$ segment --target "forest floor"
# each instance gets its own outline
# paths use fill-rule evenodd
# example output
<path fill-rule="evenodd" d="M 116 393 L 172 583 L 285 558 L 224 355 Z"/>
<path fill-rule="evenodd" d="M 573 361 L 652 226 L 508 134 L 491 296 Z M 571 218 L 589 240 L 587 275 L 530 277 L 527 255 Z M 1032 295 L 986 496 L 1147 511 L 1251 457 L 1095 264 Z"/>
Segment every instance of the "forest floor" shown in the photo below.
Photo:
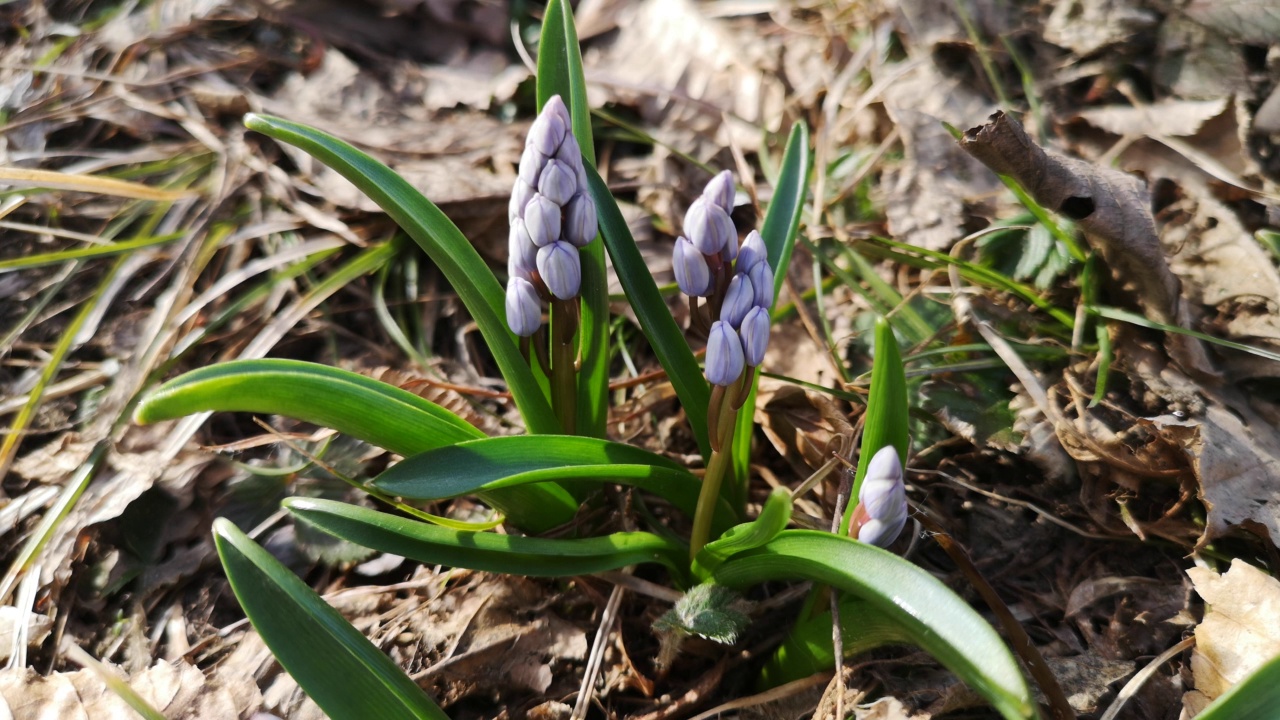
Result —
<path fill-rule="evenodd" d="M 874 318 L 891 317 L 907 363 L 913 419 L 909 496 L 961 543 L 1048 661 L 1081 718 L 1099 718 L 1122 698 L 1119 720 L 1172 720 L 1201 706 L 1279 651 L 1272 618 L 1250 608 L 1280 599 L 1280 551 L 1280 10 L 1250 0 L 1009 2 L 986 0 L 810 1 L 583 0 L 576 8 L 601 168 L 659 282 L 669 282 L 673 230 L 713 170 L 733 169 L 749 201 L 737 221 L 750 224 L 768 204 L 788 129 L 798 120 L 810 125 L 815 171 L 786 290 L 757 409 L 751 499 L 810 476 L 833 437 L 858 431 Z M 282 559 L 435 696 L 453 717 L 570 718 L 596 634 L 607 633 L 602 664 L 582 706 L 589 718 L 686 718 L 746 698 L 720 717 L 832 717 L 834 693 L 859 718 L 988 718 L 995 714 L 925 654 L 905 648 L 880 649 L 784 691 L 759 696 L 752 680 L 801 602 L 779 603 L 734 648 L 692 643 L 672 671 L 658 670 L 652 622 L 671 602 L 630 587 L 612 624 L 600 622 L 617 577 L 538 581 L 430 567 L 329 542 L 287 520 L 278 500 L 296 494 L 359 499 L 305 453 L 325 447 L 325 467 L 366 479 L 394 459 L 382 451 L 284 418 L 225 413 L 139 428 L 129 417 L 139 394 L 179 372 L 234 358 L 287 357 L 349 368 L 425 394 L 492 434 L 519 433 L 519 419 L 460 302 L 423 254 L 354 186 L 301 152 L 243 128 L 245 112 L 271 113 L 324 129 L 388 163 L 443 209 L 501 276 L 506 261 L 506 204 L 532 114 L 538 4 L 484 0 L 46 2 L 0 3 L 0 402 L 9 428 L 0 440 L 0 660 L 0 717 L 134 717 L 103 678 L 121 676 L 170 718 L 322 717 L 248 626 L 220 568 L 209 526 L 227 516 Z M 615 329 L 613 437 L 700 464 L 675 397 L 620 299 Z M 1006 167 L 1052 214 L 1037 216 L 989 168 L 1000 156 L 976 129 L 958 143 L 947 128 L 981 128 L 998 109 L 1021 120 L 1031 141 L 1077 160 Z M 989 614 L 967 577 L 919 528 L 896 547 Z M 798 499 L 797 512 L 817 523 L 831 515 L 835 480 Z M 464 519 L 485 512 L 474 501 L 451 500 L 432 511 Z"/>

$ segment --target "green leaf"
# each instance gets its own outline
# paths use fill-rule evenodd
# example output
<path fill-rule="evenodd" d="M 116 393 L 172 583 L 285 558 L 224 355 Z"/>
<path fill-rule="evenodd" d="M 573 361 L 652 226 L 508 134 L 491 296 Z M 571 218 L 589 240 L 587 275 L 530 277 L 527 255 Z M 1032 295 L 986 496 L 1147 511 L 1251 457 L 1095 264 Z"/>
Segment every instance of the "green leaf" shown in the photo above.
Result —
<path fill-rule="evenodd" d="M 888 322 L 882 318 L 877 321 L 875 332 L 875 352 L 858 464 L 850 498 L 840 525 L 840 535 L 847 535 L 853 511 L 857 504 L 858 494 L 872 456 L 883 447 L 891 445 L 897 449 L 900 460 L 905 467 L 910 442 L 909 433 L 909 411 L 904 367 L 892 328 Z"/>
<path fill-rule="evenodd" d="M 802 120 L 793 125 L 784 152 L 779 174 L 774 184 L 774 192 L 760 232 L 767 248 L 770 266 L 774 272 L 774 298 L 776 299 L 786 278 L 800 223 L 807 190 L 810 162 L 808 127 Z M 735 482 L 726 482 L 722 492 L 736 510 L 742 508 L 746 499 L 746 489 L 749 479 L 750 449 L 754 425 L 758 375 L 753 380 L 748 398 L 739 412 L 732 443 L 733 470 Z"/>
<path fill-rule="evenodd" d="M 707 412 L 710 399 L 710 391 L 701 369 L 659 291 L 620 211 L 607 186 L 592 167 L 586 167 L 592 197 L 597 206 L 602 235 L 615 271 L 644 333 L 673 386 L 689 420 L 690 426 L 704 459 L 710 456 L 707 422 Z"/>
<path fill-rule="evenodd" d="M 791 628 L 786 638 L 761 670 L 759 685 L 763 688 L 772 688 L 834 668 L 834 653 L 832 641 L 832 616 L 829 611 L 797 623 Z M 847 658 L 887 645 L 913 644 L 900 625 L 871 603 L 859 597 L 843 595 L 840 604 L 842 640 L 842 648 Z"/>
<path fill-rule="evenodd" d="M 220 518 L 214 522 L 215 544 L 234 593 L 252 624 L 280 663 L 316 703 L 332 720 L 361 720 L 374 717 L 386 720 L 449 720 L 446 714 L 390 659 L 303 582 L 227 520 Z"/>
<path fill-rule="evenodd" d="M 457 531 L 339 502 L 310 498 L 292 497 L 285 500 L 282 505 L 299 520 L 343 539 L 377 550 L 410 558 L 424 563 L 527 576 L 552 577 L 580 575 L 615 569 L 638 563 L 654 562 L 664 565 L 683 578 L 688 550 L 680 543 L 647 532 L 624 532 L 596 538 L 574 539 L 541 538 Z"/>
<path fill-rule="evenodd" d="M 459 496 L 475 492 L 513 492 L 531 483 L 564 482 L 618 483 L 637 487 L 665 498 L 691 518 L 694 514 L 701 482 L 680 464 L 661 456 L 629 445 L 588 437 L 539 435 L 489 438 L 443 447 L 411 457 L 389 469 L 372 482 L 373 486 L 389 494 L 417 500 L 432 500 Z M 727 504 L 721 503 L 717 511 L 715 529 L 720 530 L 732 524 L 734 516 Z"/>
<path fill-rule="evenodd" d="M 135 423 L 146 424 L 206 411 L 234 411 L 284 415 L 333 429 L 407 457 L 464 441 L 486 437 L 483 433 L 446 409 L 400 388 L 351 372 L 312 363 L 279 359 L 230 361 L 195 370 L 168 381 L 145 397 L 134 412 Z M 571 520 L 579 505 L 564 489 L 551 482 L 517 489 L 482 494 L 482 499 L 505 512 L 512 523 L 533 532 L 541 532 Z"/>
<path fill-rule="evenodd" d="M 740 594 L 722 585 L 702 584 L 692 588 L 653 624 L 654 630 L 660 633 L 680 633 L 699 636 L 723 644 L 732 645 L 750 624 L 750 618 L 738 608 L 742 603 Z"/>
<path fill-rule="evenodd" d="M 579 329 L 581 360 L 577 381 L 577 433 L 594 437 L 605 437 L 608 405 L 608 367 L 609 363 L 607 327 L 609 312 L 606 267 L 602 243 L 592 242 L 580 250 L 582 271 L 581 298 L 581 323 Z M 552 95 L 560 95 L 571 113 L 573 132 L 582 152 L 585 164 L 594 168 L 595 157 L 590 114 L 581 56 L 571 8 L 559 0 L 553 0 L 547 5 L 538 47 L 537 96 L 539 110 Z"/>
<path fill-rule="evenodd" d="M 559 432 L 559 422 L 506 325 L 503 289 L 475 249 L 443 212 L 394 171 L 343 141 L 311 127 L 266 115 L 248 114 L 245 119 L 246 127 L 300 148 L 343 175 L 383 209 L 420 246 L 443 273 L 475 321 L 497 363 L 530 433 Z"/>
<path fill-rule="evenodd" d="M 1090 305 L 1086 305 L 1086 311 L 1091 314 L 1108 319 L 1120 321 L 1151 329 L 1160 330 L 1164 332 L 1185 335 L 1207 342 L 1244 352 L 1275 361 L 1280 361 L 1280 354 L 1266 349 L 1228 340 L 1197 331 L 1151 320 L 1141 315 L 1113 307 Z"/>
<path fill-rule="evenodd" d="M 1280 657 L 1276 657 L 1265 663 L 1214 701 L 1196 716 L 1196 720 L 1273 720 L 1280 705 Z"/>
<path fill-rule="evenodd" d="M 791 493 L 785 488 L 773 488 L 758 517 L 753 521 L 735 526 L 704 546 L 694 559 L 692 569 L 695 577 L 704 582 L 710 578 L 712 572 L 731 556 L 764 545 L 785 529 L 791 518 L 792 508 Z"/>
<path fill-rule="evenodd" d="M 717 583 L 740 589 L 760 582 L 803 579 L 826 584 L 863 599 L 898 625 L 904 636 L 927 651 L 989 701 L 1008 720 L 1034 718 L 1037 713 L 1020 668 L 995 630 L 971 607 L 928 572 L 887 551 L 831 533 L 788 529 L 764 546 L 735 555 L 715 570 L 711 577 Z"/>

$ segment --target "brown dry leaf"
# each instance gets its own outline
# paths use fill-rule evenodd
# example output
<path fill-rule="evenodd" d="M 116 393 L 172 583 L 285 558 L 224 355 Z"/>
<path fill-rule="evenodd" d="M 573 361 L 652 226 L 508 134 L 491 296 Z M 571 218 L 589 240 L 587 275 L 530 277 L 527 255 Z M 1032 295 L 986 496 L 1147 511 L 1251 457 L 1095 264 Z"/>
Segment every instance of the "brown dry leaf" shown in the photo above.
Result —
<path fill-rule="evenodd" d="M 1266 45 L 1280 42 L 1280 6 L 1268 0 L 1193 0 L 1182 9 L 1189 18 L 1208 27 L 1248 43 Z"/>
<path fill-rule="evenodd" d="M 930 720 L 933 716 L 926 712 L 912 712 L 896 698 L 886 696 L 868 705 L 860 705 L 855 708 L 855 720 Z"/>
<path fill-rule="evenodd" d="M 25 622 L 28 642 L 28 647 L 33 648 L 37 647 L 43 643 L 50 633 L 52 626 L 52 619 L 48 616 L 20 609 L 11 605 L 0 606 L 0 661 L 8 660 L 14 647 L 15 639 L 15 633 L 19 628 L 19 623 Z"/>
<path fill-rule="evenodd" d="M 1190 100 L 1166 99 L 1151 104 L 1139 106 L 1113 105 L 1090 108 L 1079 111 L 1076 115 L 1094 126 L 1118 135 L 1151 135 L 1188 136 L 1197 133 L 1206 122 L 1218 116 L 1227 108 L 1229 100 L 1226 96 L 1217 99 L 1196 101 Z"/>
<path fill-rule="evenodd" d="M 1264 663 L 1280 655 L 1280 627 L 1275 620 L 1280 614 L 1280 581 L 1239 559 L 1235 559 L 1226 573 L 1218 574 L 1204 568 L 1192 568 L 1187 571 L 1198 593 L 1206 603 L 1205 617 L 1195 630 L 1196 645 L 1191 661 L 1195 689 L 1184 694 L 1183 701 L 1186 717 L 1194 716 L 1208 704 Z"/>
<path fill-rule="evenodd" d="M 108 688 L 99 675 L 89 670 L 55 673 L 43 677 L 29 668 L 0 672 L 0 716 L 18 720 L 44 720 L 48 718 L 63 720 L 131 720 L 138 717 L 128 704 Z M 158 662 L 129 679 L 128 684 L 155 709 L 176 720 L 212 720 L 245 716 L 262 702 L 255 685 L 210 683 L 198 668 L 185 662 L 177 663 Z"/>
<path fill-rule="evenodd" d="M 1069 0 L 1055 4 L 1044 28 L 1045 40 L 1069 49 L 1082 56 L 1089 55 L 1110 46 L 1127 42 L 1135 34 L 1150 30 L 1158 21 L 1156 14 L 1137 3 L 1120 0 Z"/>

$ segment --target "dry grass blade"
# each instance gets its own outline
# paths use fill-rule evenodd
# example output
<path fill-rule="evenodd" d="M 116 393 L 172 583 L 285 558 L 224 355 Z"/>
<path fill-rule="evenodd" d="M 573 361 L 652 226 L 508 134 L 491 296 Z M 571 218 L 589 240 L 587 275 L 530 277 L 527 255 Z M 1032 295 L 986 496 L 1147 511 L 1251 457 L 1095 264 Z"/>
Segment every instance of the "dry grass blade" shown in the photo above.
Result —
<path fill-rule="evenodd" d="M 117 179 L 52 171 L 7 167 L 0 167 L 0 183 L 21 187 L 72 191 L 151 201 L 171 201 L 198 196 L 194 190 L 170 190 L 153 188 L 146 185 Z"/>

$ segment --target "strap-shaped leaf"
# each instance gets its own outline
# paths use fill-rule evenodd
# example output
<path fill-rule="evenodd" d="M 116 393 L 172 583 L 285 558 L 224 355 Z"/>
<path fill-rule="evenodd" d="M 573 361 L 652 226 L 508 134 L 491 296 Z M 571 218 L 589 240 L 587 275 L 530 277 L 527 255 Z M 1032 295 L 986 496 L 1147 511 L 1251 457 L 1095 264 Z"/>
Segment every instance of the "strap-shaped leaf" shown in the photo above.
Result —
<path fill-rule="evenodd" d="M 364 720 L 371 717 L 387 720 L 449 720 L 447 716 L 400 668 L 295 575 L 224 518 L 214 522 L 215 544 L 231 586 L 251 623 L 283 667 L 328 716 L 336 720 Z"/>
<path fill-rule="evenodd" d="M 847 534 L 862 483 L 871 459 L 881 448 L 891 445 L 897 449 L 900 461 L 905 467 L 909 446 L 909 410 L 904 367 L 892 326 L 881 317 L 876 323 L 873 365 L 860 453 L 850 499 L 841 522 L 840 534 Z"/>
<path fill-rule="evenodd" d="M 712 572 L 713 581 L 738 589 L 764 581 L 805 579 L 826 584 L 864 599 L 899 625 L 905 637 L 926 650 L 987 699 L 1007 720 L 1035 718 L 1036 710 L 1019 666 L 997 633 L 976 611 L 928 572 L 885 550 L 830 533 L 801 530 L 786 530 L 764 546 L 731 557 Z"/>
<path fill-rule="evenodd" d="M 337 138 L 311 127 L 271 116 L 248 114 L 244 121 L 248 128 L 300 148 L 344 176 L 376 203 L 420 246 L 443 273 L 475 321 L 497 363 L 530 433 L 559 432 L 559 423 L 528 365 L 519 350 L 505 322 L 504 293 L 496 278 L 467 239 L 439 208 L 388 167 Z"/>
<path fill-rule="evenodd" d="M 772 688 L 834 668 L 834 653 L 832 639 L 832 614 L 826 611 L 807 620 L 800 620 L 789 631 L 784 640 L 761 670 L 758 684 L 764 688 Z M 844 594 L 840 602 L 842 646 L 845 656 L 850 657 L 887 645 L 910 645 L 914 642 L 906 636 L 901 626 L 873 604 L 859 597 Z"/>
<path fill-rule="evenodd" d="M 709 580 L 712 572 L 726 560 L 734 555 L 766 544 L 785 529 L 791 518 L 792 504 L 790 492 L 785 488 L 773 488 L 758 517 L 753 521 L 735 526 L 704 546 L 694 558 L 692 572 L 701 581 Z"/>
<path fill-rule="evenodd" d="M 480 492 L 511 492 L 530 483 L 560 482 L 572 486 L 572 482 L 615 483 L 637 487 L 664 498 L 691 517 L 695 514 L 701 482 L 680 464 L 662 456 L 633 446 L 589 437 L 539 435 L 486 438 L 440 448 L 411 457 L 389 469 L 373 481 L 374 486 L 389 494 L 416 500 L 433 500 Z M 726 502 L 718 506 L 713 528 L 718 532 L 733 524 L 734 515 Z"/>
<path fill-rule="evenodd" d="M 665 565 L 679 577 L 683 577 L 687 548 L 675 541 L 645 532 L 630 532 L 583 539 L 538 538 L 453 530 L 339 502 L 310 498 L 292 497 L 285 500 L 282 505 L 297 519 L 335 536 L 369 548 L 410 558 L 424 563 L 525 576 L 554 577 L 580 575 L 615 569 L 638 563 L 653 562 Z"/>

